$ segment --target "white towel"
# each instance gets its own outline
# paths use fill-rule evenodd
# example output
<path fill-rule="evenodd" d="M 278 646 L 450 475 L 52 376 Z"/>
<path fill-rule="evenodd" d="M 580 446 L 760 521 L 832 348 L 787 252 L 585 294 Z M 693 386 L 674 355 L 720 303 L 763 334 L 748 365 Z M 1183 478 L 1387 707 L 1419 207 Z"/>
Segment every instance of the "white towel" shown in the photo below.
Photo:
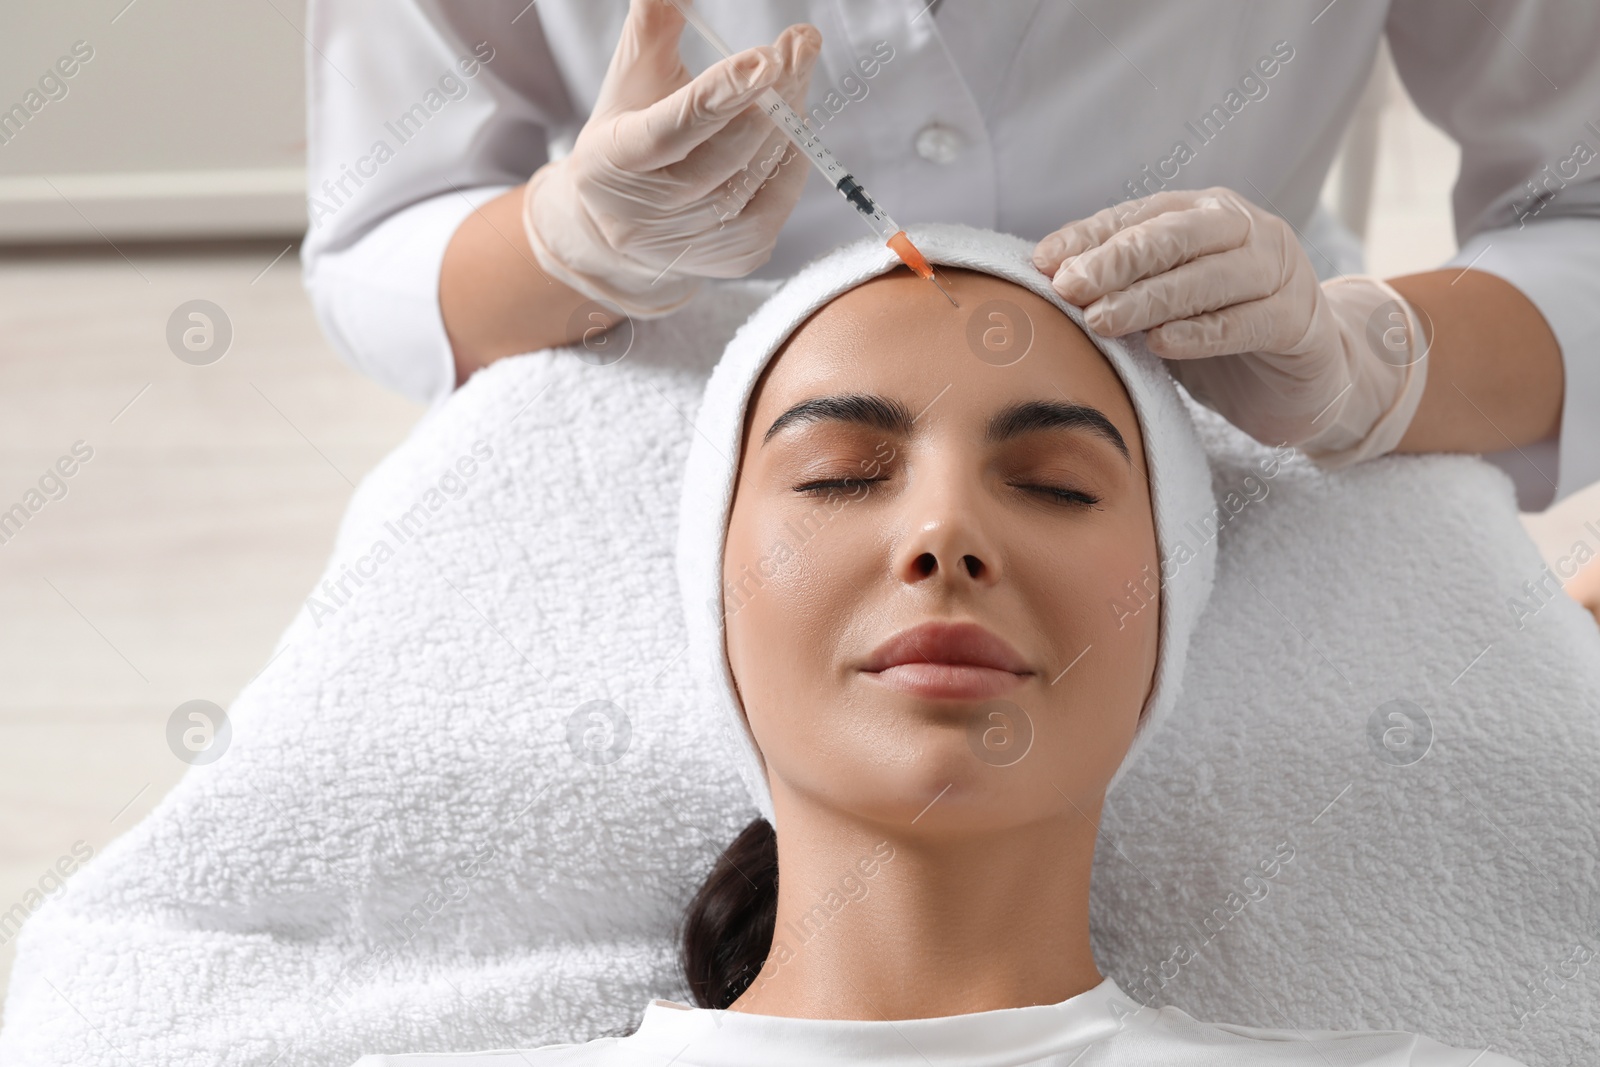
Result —
<path fill-rule="evenodd" d="M 341 528 L 327 591 L 285 633 L 281 653 L 234 701 L 232 745 L 217 762 L 195 767 L 147 818 L 100 853 L 24 925 L 0 1037 L 0 1065 L 351 1064 L 361 1053 L 518 1047 L 583 1040 L 636 1021 L 650 996 L 689 997 L 674 964 L 676 921 L 717 854 L 756 813 L 689 677 L 672 554 L 681 477 L 699 397 L 725 341 L 770 286 L 718 285 L 680 315 L 640 325 L 621 363 L 578 348 L 502 361 L 476 376 L 361 483 Z M 1109 800 L 1095 886 L 1093 924 L 1101 967 L 1136 997 L 1150 975 L 1172 975 L 1155 994 L 1197 1016 L 1265 1027 L 1406 1028 L 1458 1046 L 1489 1044 L 1533 1065 L 1593 1064 L 1600 959 L 1577 960 L 1596 944 L 1600 635 L 1575 603 L 1521 589 L 1544 573 L 1501 472 L 1469 457 L 1389 458 L 1326 475 L 1297 460 L 1264 477 L 1262 449 L 1201 410 L 1217 497 L 1239 508 L 1220 532 L 1216 590 L 1192 640 L 1183 701 Z M 1432 723 L 1432 747 L 1414 764 L 1402 733 L 1373 743 L 1372 713 L 1394 698 L 1418 702 Z M 606 723 L 604 700 L 628 715 L 626 736 Z M 1180 938 L 1199 955 L 1176 963 Z"/>
<path fill-rule="evenodd" d="M 780 288 L 738 331 L 710 376 L 696 419 L 697 431 L 687 460 L 676 550 L 694 676 L 739 754 L 739 774 L 762 816 L 776 826 L 764 764 L 738 697 L 725 652 L 723 561 L 728 519 L 738 475 L 744 423 L 753 388 L 774 352 L 812 313 L 842 293 L 899 266 L 898 257 L 880 242 L 868 237 L 815 260 Z M 1032 243 L 1017 237 L 955 224 L 913 226 L 909 236 L 930 264 L 976 270 L 1012 281 L 1056 305 L 1096 344 L 1124 384 L 1144 440 L 1161 575 L 1159 645 L 1156 672 L 1133 743 L 1110 783 L 1113 789 L 1169 713 L 1178 694 L 1190 637 L 1212 589 L 1216 551 L 1215 538 L 1197 539 L 1190 529 L 1218 519 L 1209 466 L 1189 413 L 1162 361 L 1143 345 L 1141 333 L 1123 341 L 1098 336 L 1085 325 L 1081 310 L 1065 302 L 1031 261 Z"/>

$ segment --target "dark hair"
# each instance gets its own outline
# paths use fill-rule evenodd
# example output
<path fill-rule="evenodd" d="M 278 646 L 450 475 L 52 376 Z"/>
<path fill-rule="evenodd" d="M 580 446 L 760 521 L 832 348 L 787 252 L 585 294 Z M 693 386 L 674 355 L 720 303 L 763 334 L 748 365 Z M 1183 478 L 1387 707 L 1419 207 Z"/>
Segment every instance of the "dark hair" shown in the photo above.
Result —
<path fill-rule="evenodd" d="M 744 992 L 756 978 L 770 951 L 775 929 L 778 880 L 777 846 L 774 828 L 765 818 L 757 817 L 724 850 L 686 910 L 681 947 L 681 966 L 697 1006 L 724 1010 Z"/>

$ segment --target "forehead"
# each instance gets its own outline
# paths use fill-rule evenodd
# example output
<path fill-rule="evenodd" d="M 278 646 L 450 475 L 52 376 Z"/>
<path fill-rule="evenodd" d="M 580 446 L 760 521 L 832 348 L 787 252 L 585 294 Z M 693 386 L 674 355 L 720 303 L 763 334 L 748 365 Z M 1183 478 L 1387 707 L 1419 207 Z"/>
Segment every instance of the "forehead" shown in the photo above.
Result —
<path fill-rule="evenodd" d="M 766 368 L 751 407 L 749 427 L 759 436 L 781 412 L 803 399 L 841 393 L 874 393 L 901 400 L 922 420 L 978 423 L 993 411 L 1018 400 L 1040 399 L 1089 404 L 1105 412 L 1127 441 L 1138 469 L 1144 470 L 1142 437 L 1127 391 L 1106 357 L 1075 323 L 1049 301 L 1009 281 L 979 272 L 940 268 L 941 280 L 961 306 L 955 308 L 928 282 L 903 270 L 890 271 L 842 294 L 814 313 L 791 335 Z"/>

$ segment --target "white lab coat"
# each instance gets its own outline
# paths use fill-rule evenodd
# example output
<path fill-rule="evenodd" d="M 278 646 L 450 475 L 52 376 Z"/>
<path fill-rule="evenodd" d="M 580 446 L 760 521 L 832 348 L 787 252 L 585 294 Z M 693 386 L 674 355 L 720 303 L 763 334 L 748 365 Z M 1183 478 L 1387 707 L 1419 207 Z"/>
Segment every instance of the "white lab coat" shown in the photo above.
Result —
<path fill-rule="evenodd" d="M 1600 478 L 1600 4 L 1533 0 L 1463 5 L 1459 0 L 1212 0 L 935 0 L 832 0 L 698 0 L 698 6 L 735 49 L 770 41 L 789 23 L 811 21 L 824 39 L 807 107 L 824 140 L 900 223 L 955 220 L 1035 238 L 1113 202 L 1165 188 L 1227 186 L 1294 223 L 1321 275 L 1361 269 L 1358 246 L 1316 206 L 1320 189 L 1384 33 L 1401 76 L 1423 113 L 1462 145 L 1462 162 L 1452 202 L 1461 250 L 1447 264 L 1492 272 L 1516 285 L 1540 310 L 1560 343 L 1566 369 L 1561 432 L 1543 443 L 1486 456 L 1513 475 L 1522 509 L 1537 510 Z M 311 0 L 308 53 L 310 227 L 302 251 L 305 282 L 324 330 L 343 357 L 373 378 L 421 402 L 440 400 L 454 387 L 453 363 L 436 296 L 443 249 L 466 214 L 569 148 L 596 98 L 626 11 L 626 0 Z M 815 173 L 760 276 L 784 276 L 815 255 L 867 231 Z M 683 46 L 694 71 L 715 59 L 690 31 Z"/>

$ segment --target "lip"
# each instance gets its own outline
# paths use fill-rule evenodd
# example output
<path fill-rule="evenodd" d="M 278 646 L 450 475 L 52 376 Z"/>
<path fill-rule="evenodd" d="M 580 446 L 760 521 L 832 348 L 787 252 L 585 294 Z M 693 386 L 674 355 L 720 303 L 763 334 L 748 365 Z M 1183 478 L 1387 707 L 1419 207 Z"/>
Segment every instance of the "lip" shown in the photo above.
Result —
<path fill-rule="evenodd" d="M 893 689 L 931 699 L 980 699 L 995 696 L 1012 688 L 1034 673 L 1016 649 L 991 631 L 975 623 L 930 621 L 898 632 L 878 647 L 860 669 L 869 677 Z"/>

